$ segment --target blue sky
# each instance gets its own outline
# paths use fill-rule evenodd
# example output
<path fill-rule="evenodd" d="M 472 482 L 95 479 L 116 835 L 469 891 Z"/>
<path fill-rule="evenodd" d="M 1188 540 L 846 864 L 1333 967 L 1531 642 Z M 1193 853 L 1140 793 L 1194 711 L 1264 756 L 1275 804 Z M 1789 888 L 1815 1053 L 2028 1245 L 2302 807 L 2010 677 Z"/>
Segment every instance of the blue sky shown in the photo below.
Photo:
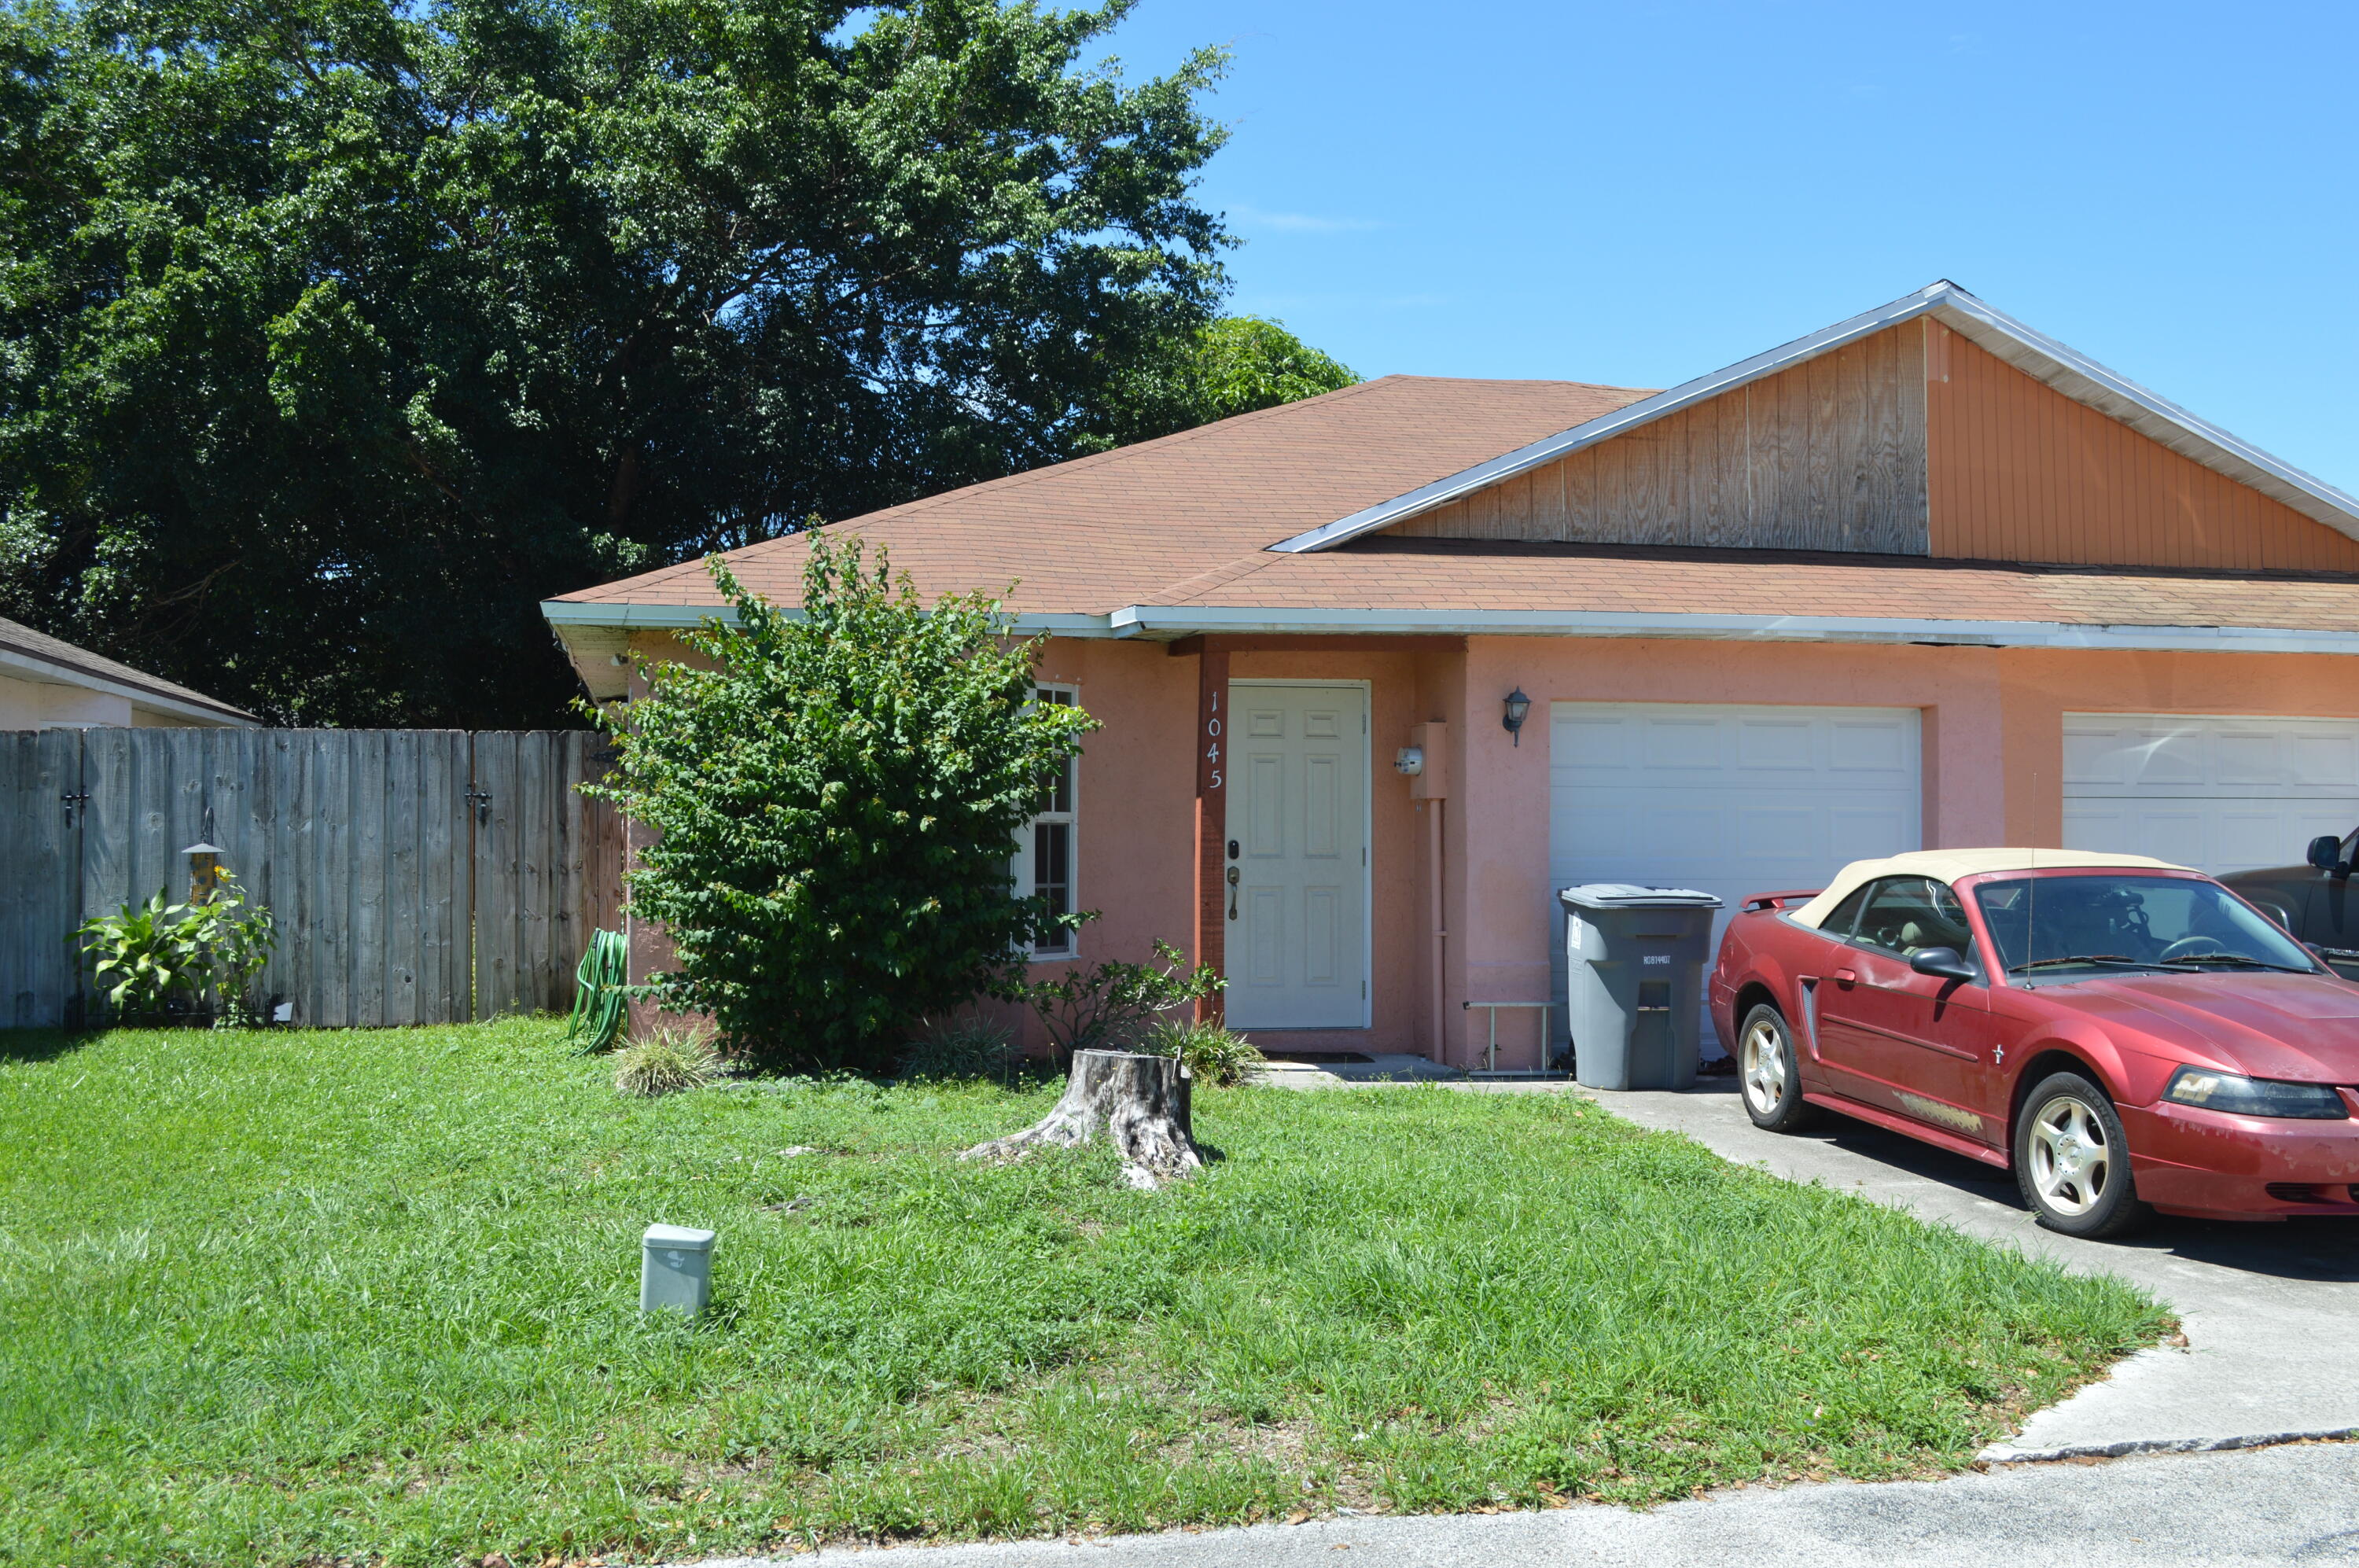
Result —
<path fill-rule="evenodd" d="M 1191 45 L 1227 44 L 1234 63 L 1211 110 L 1233 129 L 1201 191 L 1247 243 L 1230 256 L 1236 310 L 1275 316 L 1359 372 L 1549 377 L 1662 387 L 1701 374 L 1944 278 L 2327 481 L 2359 494 L 2359 182 L 2354 180 L 2359 5 L 2008 5 L 1508 4 L 1444 8 L 1384 0 L 1144 0 L 1112 44 L 1132 77 L 1167 71 Z"/>

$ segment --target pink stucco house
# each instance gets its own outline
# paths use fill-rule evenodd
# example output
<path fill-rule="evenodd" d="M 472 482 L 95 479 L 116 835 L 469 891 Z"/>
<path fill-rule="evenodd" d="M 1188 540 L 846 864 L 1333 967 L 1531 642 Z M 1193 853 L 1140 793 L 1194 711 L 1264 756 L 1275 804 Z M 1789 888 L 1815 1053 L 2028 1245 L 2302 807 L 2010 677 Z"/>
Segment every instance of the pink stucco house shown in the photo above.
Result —
<path fill-rule="evenodd" d="M 1557 887 L 1603 879 L 1697 887 L 1726 896 L 1817 885 L 1846 860 L 1921 847 L 2015 844 L 2136 851 L 2214 870 L 2299 861 L 2307 838 L 2359 823 L 2359 504 L 1945 282 L 1670 390 L 1400 376 L 831 525 L 885 546 L 927 593 L 1016 585 L 1020 626 L 1051 634 L 1039 681 L 1103 720 L 1068 786 L 1020 848 L 1019 876 L 1103 915 L 1082 934 L 1083 954 L 1142 955 L 1151 936 L 1173 937 L 1226 974 L 1228 1019 L 1272 1048 L 1408 1051 L 1473 1066 L 1486 1037 L 1481 1003 L 1562 998 Z M 631 648 L 658 655 L 718 602 L 693 562 L 565 595 L 545 607 L 593 695 L 623 695 Z M 805 541 L 792 537 L 734 552 L 738 577 L 782 604 L 795 600 Z M 1501 1067 L 1536 1062 L 1538 1014 L 1501 1014 Z"/>

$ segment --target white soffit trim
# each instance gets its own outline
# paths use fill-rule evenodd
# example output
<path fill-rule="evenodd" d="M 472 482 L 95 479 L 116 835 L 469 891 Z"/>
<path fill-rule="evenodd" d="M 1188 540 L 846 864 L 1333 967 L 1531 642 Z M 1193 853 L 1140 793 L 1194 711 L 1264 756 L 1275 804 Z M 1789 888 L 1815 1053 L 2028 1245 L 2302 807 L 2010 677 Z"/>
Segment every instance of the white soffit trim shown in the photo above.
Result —
<path fill-rule="evenodd" d="M 2359 632 L 2263 627 L 1965 620 L 1865 616 L 1850 617 L 1717 615 L 1645 612 L 1312 609 L 1131 605 L 1105 618 L 1112 637 L 1169 638 L 1199 634 L 1317 634 L 1665 637 L 1776 642 L 1926 643 L 1960 646 L 2359 655 Z"/>
<path fill-rule="evenodd" d="M 545 619 L 554 627 L 578 626 L 624 629 L 674 630 L 695 628 L 715 619 L 734 626 L 738 618 L 733 606 L 659 604 L 543 601 L 540 605 Z M 1017 612 L 1009 616 L 1009 629 L 1019 635 L 1110 636 L 1107 616 L 1088 614 Z M 801 618 L 799 607 L 779 606 L 779 613 L 789 620 Z"/>
<path fill-rule="evenodd" d="M 2015 367 L 2216 472 L 2241 482 L 2353 539 L 2359 539 L 2359 500 L 2269 454 L 1980 300 L 1955 284 L 1943 279 L 1910 295 L 1377 505 L 1267 547 L 1286 554 L 1324 550 L 1388 526 L 1919 316 L 1931 315 Z"/>
<path fill-rule="evenodd" d="M 1105 615 L 1040 614 L 1014 616 L 1010 629 L 1019 635 L 1047 634 L 1076 638 L 1169 640 L 1193 635 L 1374 635 L 1669 637 L 1772 642 L 1922 643 L 1958 646 L 2359 655 L 2359 632 L 2265 627 L 1969 620 L 1867 616 L 1847 617 L 1527 610 L 1399 610 L 1132 604 Z M 544 602 L 543 610 L 555 626 L 674 628 L 699 626 L 716 615 L 732 618 L 725 607 Z"/>

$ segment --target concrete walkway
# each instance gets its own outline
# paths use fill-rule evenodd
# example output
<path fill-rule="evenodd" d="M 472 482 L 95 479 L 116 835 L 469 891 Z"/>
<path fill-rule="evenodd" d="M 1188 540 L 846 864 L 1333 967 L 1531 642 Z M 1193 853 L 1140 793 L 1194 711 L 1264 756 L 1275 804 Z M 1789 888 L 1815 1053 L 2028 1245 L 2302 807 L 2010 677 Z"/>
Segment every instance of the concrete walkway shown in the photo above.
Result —
<path fill-rule="evenodd" d="M 2248 1225 L 2164 1218 L 2129 1242 L 2078 1242 L 2038 1227 L 2020 1200 L 2012 1175 L 1845 1118 L 1831 1117 L 1807 1135 L 1767 1134 L 1751 1126 L 1731 1080 L 1716 1080 L 1688 1093 L 1593 1093 L 1600 1104 L 1642 1125 L 1680 1131 L 1734 1161 L 1757 1164 L 1789 1181 L 1821 1181 L 2088 1272 L 2111 1272 L 2146 1288 L 2181 1313 L 2189 1346 L 2147 1350 L 2121 1365 L 2111 1378 L 2032 1417 L 2020 1434 L 1984 1452 L 1995 1460 L 2229 1448 L 2359 1431 L 2359 1225 L 2325 1219 Z"/>

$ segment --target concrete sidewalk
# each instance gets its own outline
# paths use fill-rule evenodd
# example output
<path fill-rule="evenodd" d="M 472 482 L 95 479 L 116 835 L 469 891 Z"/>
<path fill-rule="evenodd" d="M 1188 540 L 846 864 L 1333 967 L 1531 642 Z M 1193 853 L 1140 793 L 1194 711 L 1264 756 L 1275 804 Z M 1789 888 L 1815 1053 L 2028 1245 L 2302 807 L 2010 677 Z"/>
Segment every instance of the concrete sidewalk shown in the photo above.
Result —
<path fill-rule="evenodd" d="M 1548 1512 L 1397 1518 L 1348 1517 L 1288 1526 L 1063 1541 L 893 1550 L 918 1568 L 1303 1568 L 1383 1563 L 1388 1568 L 1494 1568 L 1496 1564 L 1656 1568 L 1664 1563 L 1767 1568 L 1892 1568 L 1896 1565 L 1986 1568 L 2067 1560 L 2079 1568 L 2359 1563 L 2359 1445 L 2278 1447 L 2256 1453 L 2148 1456 L 2101 1464 L 2017 1465 L 1938 1482 L 1826 1484 L 1729 1493 L 1640 1512 L 1594 1504 Z M 853 1557 L 849 1548 L 820 1552 L 818 1561 Z"/>
<path fill-rule="evenodd" d="M 2032 1417 L 2019 1435 L 1985 1451 L 1986 1459 L 2019 1459 L 2233 1447 L 2359 1431 L 2359 1225 L 2327 1219 L 2248 1225 L 2164 1218 L 2129 1242 L 2082 1242 L 2039 1228 L 2021 1202 L 2012 1175 L 1849 1119 L 1831 1116 L 1807 1135 L 1776 1135 L 1753 1127 L 1730 1079 L 1682 1093 L 1592 1093 L 1600 1105 L 1643 1125 L 1682 1132 L 1733 1160 L 1759 1165 L 1788 1180 L 1822 1181 L 2087 1272 L 2111 1272 L 2149 1290 L 2181 1313 L 2189 1346 L 2147 1350 L 2123 1363 L 2111 1378 Z"/>

